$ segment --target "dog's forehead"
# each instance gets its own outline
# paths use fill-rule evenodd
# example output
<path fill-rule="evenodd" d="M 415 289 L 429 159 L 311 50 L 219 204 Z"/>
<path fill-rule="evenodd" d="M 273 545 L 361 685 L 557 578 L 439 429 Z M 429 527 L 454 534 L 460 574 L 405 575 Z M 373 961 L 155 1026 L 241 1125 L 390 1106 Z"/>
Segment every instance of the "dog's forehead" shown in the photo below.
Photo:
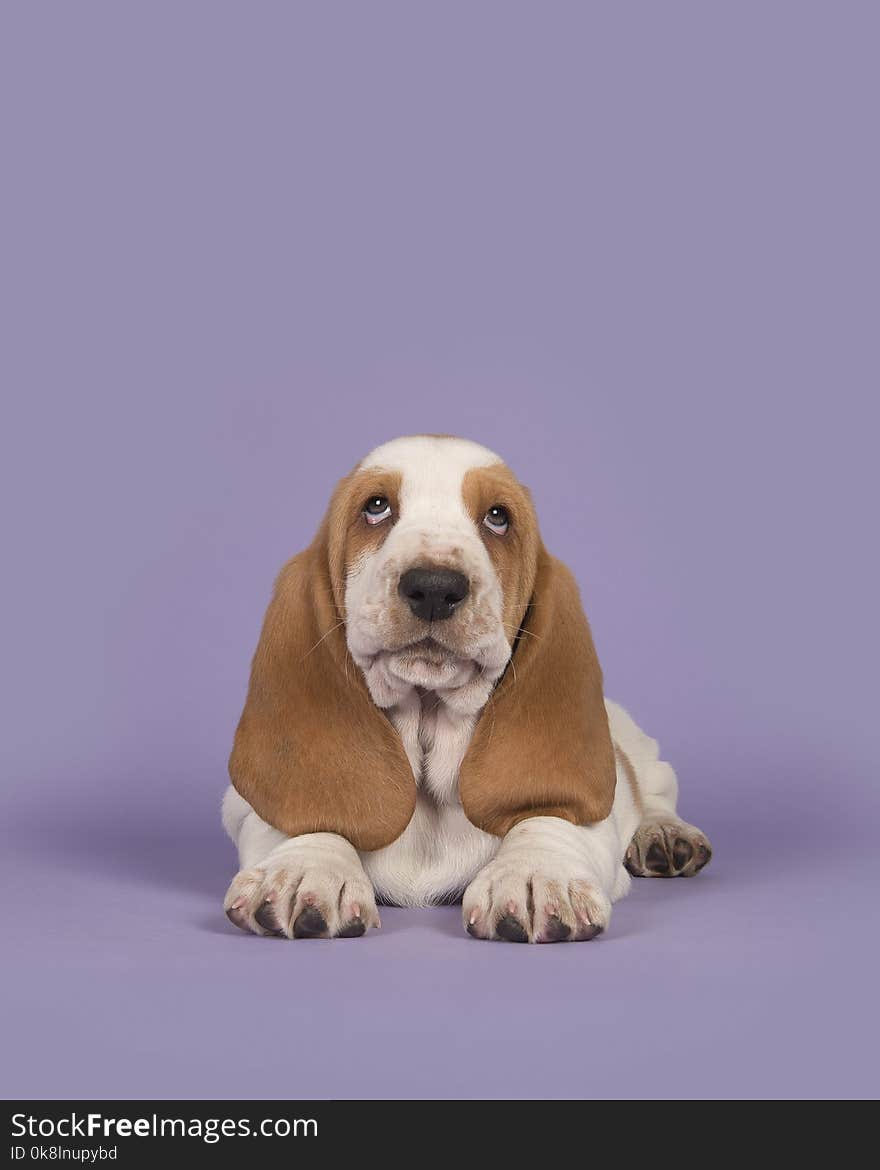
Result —
<path fill-rule="evenodd" d="M 503 460 L 488 448 L 469 440 L 447 437 L 423 436 L 411 436 L 393 440 L 378 447 L 363 460 L 358 469 L 380 468 L 398 472 L 401 477 L 401 497 L 407 503 L 442 498 L 460 500 L 464 478 L 467 472 L 479 468 L 503 465 Z"/>

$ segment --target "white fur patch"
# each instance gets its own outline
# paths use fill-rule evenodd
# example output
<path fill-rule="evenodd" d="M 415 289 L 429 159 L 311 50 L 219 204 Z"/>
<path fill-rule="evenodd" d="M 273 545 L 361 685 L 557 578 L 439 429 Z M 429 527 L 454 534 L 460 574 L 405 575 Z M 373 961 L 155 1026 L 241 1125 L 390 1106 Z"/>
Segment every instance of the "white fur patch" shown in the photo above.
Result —
<path fill-rule="evenodd" d="M 433 496 L 443 506 L 458 488 L 465 473 L 474 468 L 490 466 L 504 461 L 488 448 L 469 440 L 431 436 L 409 436 L 392 440 L 376 448 L 361 461 L 360 469 L 380 467 L 401 472 L 413 497 Z"/>
<path fill-rule="evenodd" d="M 419 789 L 415 813 L 403 835 L 381 851 L 361 854 L 363 864 L 378 893 L 387 901 L 403 905 L 426 905 L 460 892 L 497 849 L 498 839 L 477 829 L 465 816 L 458 795 L 458 772 L 472 734 L 477 716 L 450 710 L 439 696 L 429 691 L 422 695 L 413 692 L 405 702 L 388 712 L 401 738 Z"/>
<path fill-rule="evenodd" d="M 362 670 L 373 700 L 385 710 L 400 734 L 419 790 L 416 812 L 405 833 L 387 848 L 362 857 L 367 872 L 383 898 L 402 904 L 425 904 L 462 890 L 497 847 L 497 840 L 474 827 L 463 814 L 458 795 L 458 770 L 468 746 L 477 717 L 509 660 L 510 648 L 502 622 L 503 599 L 500 582 L 463 497 L 463 481 L 467 471 L 500 463 L 499 457 L 480 445 L 464 440 L 419 436 L 395 440 L 374 450 L 359 467 L 397 471 L 401 478 L 399 511 L 388 537 L 377 551 L 364 557 L 349 573 L 346 588 L 346 636 L 351 655 Z M 456 652 L 438 660 L 396 642 L 401 602 L 396 593 L 401 574 L 425 562 L 455 568 L 467 576 L 471 592 L 459 611 L 433 636 L 448 638 Z"/>
<path fill-rule="evenodd" d="M 511 649 L 502 623 L 503 601 L 499 580 L 476 526 L 465 505 L 462 492 L 466 472 L 502 462 L 498 456 L 480 445 L 464 440 L 419 436 L 395 440 L 376 449 L 359 465 L 361 470 L 375 467 L 400 473 L 401 480 L 399 511 L 384 543 L 349 569 L 345 597 L 347 646 L 362 671 L 375 703 L 385 709 L 400 707 L 415 686 L 433 689 L 458 710 L 474 714 L 482 708 L 508 661 Z M 400 638 L 402 603 L 397 594 L 399 579 L 408 569 L 429 563 L 461 571 L 468 578 L 470 593 L 455 615 L 432 635 L 447 640 L 453 656 L 441 664 L 414 660 L 411 650 L 403 651 L 410 638 Z"/>

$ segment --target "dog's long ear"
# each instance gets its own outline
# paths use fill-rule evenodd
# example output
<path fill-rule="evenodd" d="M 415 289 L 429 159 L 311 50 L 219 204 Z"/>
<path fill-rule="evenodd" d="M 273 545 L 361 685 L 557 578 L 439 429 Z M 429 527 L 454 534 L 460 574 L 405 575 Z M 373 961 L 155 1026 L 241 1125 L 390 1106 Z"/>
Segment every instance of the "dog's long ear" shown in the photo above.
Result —
<path fill-rule="evenodd" d="M 339 587 L 334 588 L 326 520 L 313 545 L 286 564 L 279 575 L 252 665 L 248 695 L 235 738 L 229 769 L 234 787 L 266 822 L 290 836 L 324 830 L 345 835 L 358 849 L 376 850 L 396 839 L 407 826 L 415 807 L 417 788 L 399 737 L 384 714 L 373 704 L 360 670 L 347 657 Z"/>
<path fill-rule="evenodd" d="M 601 671 L 575 580 L 569 570 L 541 547 L 538 554 L 534 586 L 510 664 L 480 718 L 460 771 L 460 794 L 466 815 L 478 828 L 501 837 L 519 820 L 538 815 L 556 816 L 581 825 L 605 819 L 612 809 L 616 779 L 615 759 L 604 703 Z"/>

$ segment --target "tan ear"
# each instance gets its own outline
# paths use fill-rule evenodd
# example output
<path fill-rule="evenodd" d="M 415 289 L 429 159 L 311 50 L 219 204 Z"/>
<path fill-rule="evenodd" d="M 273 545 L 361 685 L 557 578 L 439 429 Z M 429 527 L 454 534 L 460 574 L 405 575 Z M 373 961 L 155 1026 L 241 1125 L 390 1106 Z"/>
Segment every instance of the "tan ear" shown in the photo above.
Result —
<path fill-rule="evenodd" d="M 267 823 L 291 836 L 325 830 L 341 834 L 362 850 L 378 850 L 403 833 L 416 806 L 415 782 L 400 739 L 385 715 L 373 704 L 360 670 L 348 657 L 341 612 L 331 576 L 325 524 L 312 546 L 288 562 L 279 576 L 252 665 L 248 695 L 235 738 L 229 769 L 234 787 Z"/>
<path fill-rule="evenodd" d="M 480 718 L 460 770 L 459 787 L 463 808 L 470 821 L 486 832 L 501 836 L 520 820 L 537 815 L 555 816 L 583 825 L 605 819 L 612 809 L 616 779 L 615 759 L 604 703 L 601 671 L 575 581 L 568 568 L 539 549 L 534 589 L 510 664 Z"/>

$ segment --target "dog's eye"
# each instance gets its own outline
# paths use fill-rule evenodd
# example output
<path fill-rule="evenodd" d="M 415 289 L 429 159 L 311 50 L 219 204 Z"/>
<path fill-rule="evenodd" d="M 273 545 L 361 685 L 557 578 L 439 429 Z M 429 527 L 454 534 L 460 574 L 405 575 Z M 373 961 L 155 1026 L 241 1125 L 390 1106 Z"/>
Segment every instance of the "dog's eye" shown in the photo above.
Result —
<path fill-rule="evenodd" d="M 508 531 L 510 524 L 509 514 L 503 506 L 499 505 L 495 505 L 488 510 L 483 521 L 486 527 L 491 531 L 497 535 L 503 535 Z"/>
<path fill-rule="evenodd" d="M 368 523 L 372 525 L 378 524 L 387 519 L 391 514 L 391 506 L 387 497 L 378 495 L 369 498 L 366 502 L 363 509 L 363 514 Z"/>

